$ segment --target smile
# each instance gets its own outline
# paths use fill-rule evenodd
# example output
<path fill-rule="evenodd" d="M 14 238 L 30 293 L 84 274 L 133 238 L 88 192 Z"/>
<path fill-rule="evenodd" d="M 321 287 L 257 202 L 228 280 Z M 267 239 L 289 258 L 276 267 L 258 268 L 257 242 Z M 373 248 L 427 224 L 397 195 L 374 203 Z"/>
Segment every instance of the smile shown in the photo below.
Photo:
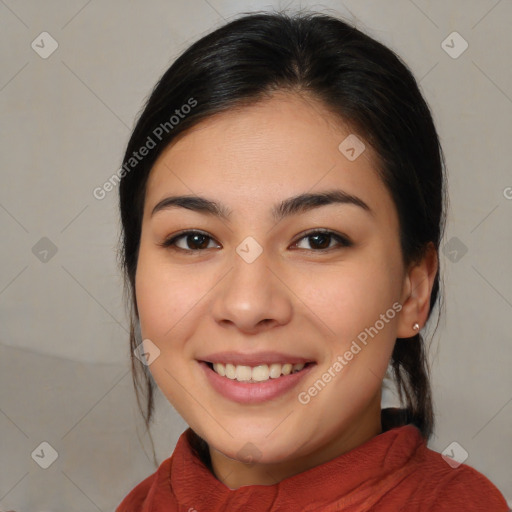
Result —
<path fill-rule="evenodd" d="M 269 401 L 284 396 L 293 389 L 297 389 L 310 370 L 316 366 L 315 362 L 309 361 L 286 363 L 268 362 L 261 365 L 261 358 L 258 363 L 235 364 L 227 362 L 223 363 L 200 360 L 198 362 L 206 378 L 206 381 L 212 390 L 231 401 L 243 404 L 256 404 Z"/>
<path fill-rule="evenodd" d="M 301 371 L 305 367 L 305 363 L 299 363 L 295 364 L 287 363 L 283 364 L 277 363 L 257 365 L 253 367 L 245 365 L 235 365 L 228 363 L 209 363 L 211 369 L 221 376 L 232 380 L 236 380 L 240 382 L 263 382 L 271 379 L 275 379 Z"/>

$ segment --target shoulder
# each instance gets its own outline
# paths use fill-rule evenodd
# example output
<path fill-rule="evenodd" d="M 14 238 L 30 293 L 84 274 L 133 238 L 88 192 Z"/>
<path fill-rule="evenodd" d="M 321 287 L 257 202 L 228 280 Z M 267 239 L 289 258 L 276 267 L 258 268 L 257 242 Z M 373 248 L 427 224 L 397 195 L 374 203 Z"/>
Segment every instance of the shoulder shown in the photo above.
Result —
<path fill-rule="evenodd" d="M 424 480 L 423 487 L 428 488 L 428 492 L 432 506 L 432 511 L 440 512 L 449 511 L 480 512 L 484 511 L 503 512 L 509 512 L 509 508 L 504 497 L 496 486 L 484 475 L 469 465 L 463 464 L 453 467 L 447 462 L 441 454 L 424 446 L 422 456 L 424 462 L 423 469 L 420 473 Z"/>
<path fill-rule="evenodd" d="M 142 512 L 150 490 L 156 478 L 156 472 L 151 475 L 134 487 L 122 501 L 115 510 L 115 512 Z"/>
<path fill-rule="evenodd" d="M 157 490 L 161 485 L 161 481 L 165 481 L 165 475 L 168 470 L 170 462 L 170 459 L 166 459 L 161 464 L 159 468 L 151 475 L 146 478 L 133 488 L 117 507 L 114 512 L 144 512 L 152 510 L 155 494 Z"/>
<path fill-rule="evenodd" d="M 189 427 L 179 438 L 171 456 L 161 462 L 157 470 L 132 489 L 115 510 L 115 512 L 156 512 L 156 510 L 174 510 L 177 505 L 177 499 L 174 492 L 173 485 L 173 475 L 182 474 L 185 468 L 191 454 L 191 448 L 188 440 L 191 430 Z"/>

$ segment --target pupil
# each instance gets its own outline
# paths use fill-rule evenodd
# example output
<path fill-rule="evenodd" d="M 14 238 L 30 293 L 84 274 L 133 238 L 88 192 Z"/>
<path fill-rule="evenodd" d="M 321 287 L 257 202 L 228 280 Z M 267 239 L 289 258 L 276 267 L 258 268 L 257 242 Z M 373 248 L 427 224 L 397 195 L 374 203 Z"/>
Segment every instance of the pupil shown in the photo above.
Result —
<path fill-rule="evenodd" d="M 202 248 L 207 247 L 208 243 L 206 242 L 207 238 L 205 235 L 198 234 L 192 235 L 190 236 L 193 240 L 192 245 L 194 245 L 196 246 L 191 248 L 194 248 Z M 196 242 L 199 238 L 199 240 L 203 239 L 203 243 L 199 243 L 197 244 Z"/>
<path fill-rule="evenodd" d="M 321 240 L 320 244 L 315 243 L 312 245 L 316 245 L 318 248 L 320 245 L 320 248 L 325 248 L 329 246 L 329 239 L 330 235 L 326 234 L 318 234 L 316 235 L 312 235 L 311 238 L 319 240 L 317 239 L 320 239 Z M 322 243 L 322 240 L 323 240 L 324 243 Z"/>

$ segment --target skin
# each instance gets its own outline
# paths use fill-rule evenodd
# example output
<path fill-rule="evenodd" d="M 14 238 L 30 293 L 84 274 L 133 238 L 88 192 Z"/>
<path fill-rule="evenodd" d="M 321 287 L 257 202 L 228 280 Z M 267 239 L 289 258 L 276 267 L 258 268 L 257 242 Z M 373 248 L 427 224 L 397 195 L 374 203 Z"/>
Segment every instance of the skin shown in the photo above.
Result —
<path fill-rule="evenodd" d="M 428 315 L 431 290 L 437 267 L 437 252 L 431 249 L 423 260 L 407 269 L 402 265 L 397 214 L 391 196 L 376 173 L 377 159 L 370 146 L 354 161 L 349 161 L 337 147 L 351 131 L 313 99 L 289 93 L 275 93 L 272 97 L 250 106 L 212 116 L 173 141 L 162 153 L 151 170 L 147 186 L 136 280 L 136 297 L 143 339 L 151 339 L 161 353 L 149 367 L 160 389 L 185 421 L 208 443 L 215 476 L 231 489 L 250 484 L 272 484 L 332 459 L 356 447 L 382 432 L 380 420 L 381 386 L 396 338 L 414 336 L 413 323 L 424 325 Z M 229 350 L 252 352 L 273 350 L 303 356 L 318 363 L 300 385 L 282 396 L 260 404 L 238 404 L 213 391 L 197 361 L 209 353 Z M 274 222 L 270 214 L 272 207 L 290 196 L 339 188 L 361 198 L 373 210 L 373 216 L 351 203 L 327 205 Z M 313 385 L 350 346 L 359 333 L 376 322 L 397 301 L 403 307 L 306 406 L 298 402 L 297 394 Z M 229 221 L 183 208 L 164 209 L 151 217 L 152 208 L 165 197 L 179 194 L 201 195 L 223 204 L 233 212 Z M 302 233 L 316 228 L 328 229 L 348 237 L 354 245 L 345 248 L 331 238 L 323 246 Z M 264 250 L 250 265 L 237 254 L 236 247 L 250 235 Z M 158 245 L 174 234 L 186 229 L 200 230 L 212 238 L 197 242 L 186 236 L 176 242 L 182 250 Z M 253 464 L 244 463 L 248 441 L 258 449 Z"/>

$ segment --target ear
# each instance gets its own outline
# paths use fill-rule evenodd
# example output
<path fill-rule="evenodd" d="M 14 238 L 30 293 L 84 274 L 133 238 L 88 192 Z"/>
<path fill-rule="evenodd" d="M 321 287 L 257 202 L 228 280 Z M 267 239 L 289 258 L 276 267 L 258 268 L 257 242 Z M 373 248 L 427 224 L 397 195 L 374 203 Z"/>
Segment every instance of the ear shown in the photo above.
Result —
<path fill-rule="evenodd" d="M 409 338 L 420 332 L 412 327 L 415 322 L 419 323 L 420 329 L 425 325 L 428 316 L 430 305 L 430 298 L 434 281 L 438 268 L 438 255 L 436 250 L 434 244 L 430 242 L 424 255 L 420 262 L 415 263 L 408 269 L 404 280 L 400 302 L 402 305 L 398 322 L 397 338 Z"/>

